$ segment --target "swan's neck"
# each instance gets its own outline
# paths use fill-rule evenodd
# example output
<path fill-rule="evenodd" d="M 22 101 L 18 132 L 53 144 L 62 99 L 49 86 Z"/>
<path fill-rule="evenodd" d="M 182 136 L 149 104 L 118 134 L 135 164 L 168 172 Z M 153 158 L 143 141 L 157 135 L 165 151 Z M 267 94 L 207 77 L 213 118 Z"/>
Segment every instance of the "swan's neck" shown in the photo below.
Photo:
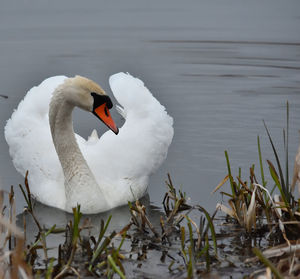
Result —
<path fill-rule="evenodd" d="M 58 89 L 53 95 L 50 105 L 49 114 L 49 120 L 53 142 L 63 170 L 65 181 L 66 202 L 76 203 L 69 206 L 75 206 L 77 202 L 80 203 L 87 203 L 82 198 L 86 193 L 97 192 L 97 194 L 102 194 L 97 183 L 80 150 L 75 137 L 72 121 L 72 112 L 74 108 L 74 105 L 67 101 L 66 95 L 63 91 Z"/>

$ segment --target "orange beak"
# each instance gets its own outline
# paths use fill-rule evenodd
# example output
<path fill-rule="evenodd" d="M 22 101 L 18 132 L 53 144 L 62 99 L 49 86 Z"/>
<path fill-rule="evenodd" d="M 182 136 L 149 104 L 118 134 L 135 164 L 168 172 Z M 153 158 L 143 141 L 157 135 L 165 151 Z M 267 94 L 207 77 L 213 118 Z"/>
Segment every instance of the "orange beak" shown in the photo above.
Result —
<path fill-rule="evenodd" d="M 99 106 L 93 110 L 93 114 L 94 114 L 110 129 L 116 134 L 118 134 L 119 131 L 116 125 L 111 116 L 108 108 L 107 107 L 106 103 L 103 103 L 103 104 Z"/>

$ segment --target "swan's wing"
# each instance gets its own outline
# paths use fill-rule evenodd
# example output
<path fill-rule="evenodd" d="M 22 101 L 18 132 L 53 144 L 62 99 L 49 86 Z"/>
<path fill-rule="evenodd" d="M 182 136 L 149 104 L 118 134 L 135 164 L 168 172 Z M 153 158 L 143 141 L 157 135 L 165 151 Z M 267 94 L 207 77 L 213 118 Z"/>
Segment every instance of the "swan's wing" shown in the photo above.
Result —
<path fill-rule="evenodd" d="M 112 131 L 108 131 L 102 135 L 100 139 L 93 142 L 80 142 L 80 146 L 88 163 L 101 187 L 107 187 L 112 188 L 103 190 L 108 194 L 110 200 L 114 200 L 129 193 L 130 196 L 134 195 L 138 198 L 143 195 L 147 186 L 149 175 L 155 171 L 162 163 L 166 158 L 168 149 L 173 137 L 173 119 L 167 113 L 164 106 L 161 105 L 144 85 L 142 81 L 128 74 L 123 73 L 119 73 L 110 77 L 110 85 L 114 95 L 123 108 L 121 113 L 126 119 L 124 124 L 119 130 L 119 134 L 115 135 Z"/>
<path fill-rule="evenodd" d="M 149 175 L 155 171 L 162 163 L 166 158 L 168 149 L 173 137 L 173 119 L 167 114 L 166 110 L 151 93 L 141 80 L 125 73 L 119 73 L 110 77 L 109 81 L 113 93 L 118 102 L 123 106 L 123 114 L 126 119 L 125 123 L 121 129 L 119 137 L 113 137 L 116 145 L 116 150 L 113 154 L 115 159 L 122 158 L 122 164 L 130 163 L 131 172 L 137 176 Z M 103 140 L 107 146 L 108 141 L 106 133 Z M 115 136 L 109 133 L 110 137 Z"/>
<path fill-rule="evenodd" d="M 29 170 L 29 182 L 32 194 L 38 198 L 42 202 L 46 204 L 59 207 L 64 201 L 65 196 L 64 191 L 63 176 L 62 169 L 60 164 L 53 144 L 50 130 L 48 117 L 49 105 L 52 94 L 56 87 L 64 81 L 67 77 L 61 76 L 48 78 L 38 86 L 31 89 L 20 103 L 5 126 L 5 137 L 9 146 L 9 150 L 14 165 L 19 173 L 25 175 L 26 171 Z"/>
<path fill-rule="evenodd" d="M 116 109 L 118 113 L 122 116 L 123 119 L 126 119 L 126 114 L 124 108 L 120 107 L 122 106 L 116 105 Z"/>

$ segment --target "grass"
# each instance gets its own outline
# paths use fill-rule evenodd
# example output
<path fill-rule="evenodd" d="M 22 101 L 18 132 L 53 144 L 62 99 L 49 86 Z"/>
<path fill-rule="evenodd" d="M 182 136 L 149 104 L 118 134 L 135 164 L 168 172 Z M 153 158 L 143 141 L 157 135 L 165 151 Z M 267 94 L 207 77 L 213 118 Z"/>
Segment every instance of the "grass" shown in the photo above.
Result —
<path fill-rule="evenodd" d="M 172 260 L 169 265 L 170 274 L 186 274 L 187 278 L 191 278 L 203 272 L 209 272 L 212 262 L 218 262 L 216 233 L 214 228 L 213 219 L 215 215 L 211 216 L 201 205 L 188 205 L 186 199 L 186 194 L 176 189 L 169 174 L 166 183 L 167 191 L 163 199 L 163 205 L 164 211 L 159 218 L 160 228 L 152 224 L 145 206 L 138 200 L 133 203 L 127 203 L 131 218 L 128 224 L 118 232 L 109 230 L 110 223 L 113 216 L 109 216 L 106 221 L 102 220 L 99 227 L 99 233 L 97 237 L 91 236 L 87 239 L 81 233 L 91 225 L 86 220 L 82 220 L 82 214 L 80 210 L 80 205 L 73 209 L 73 217 L 64 228 L 56 228 L 55 224 L 47 229 L 41 224 L 35 213 L 34 204 L 31 196 L 27 172 L 24 185 L 18 185 L 27 204 L 25 211 L 30 214 L 37 229 L 37 234 L 33 243 L 25 243 L 26 228 L 27 224 L 24 220 L 24 232 L 20 231 L 15 224 L 16 219 L 13 186 L 8 194 L 10 203 L 8 220 L 2 215 L 1 222 L 6 228 L 6 237 L 0 252 L 8 251 L 7 263 L 3 263 L 5 272 L 0 277 L 20 278 L 64 278 L 70 276 L 78 277 L 84 274 L 94 277 L 104 276 L 110 278 L 115 277 L 126 278 L 126 271 L 122 262 L 130 261 L 130 257 L 135 253 L 139 255 L 140 251 L 132 252 L 126 257 L 129 252 L 122 249 L 124 242 L 148 242 L 148 247 L 142 253 L 146 253 L 150 246 L 155 246 L 157 250 L 164 250 L 167 257 Z M 47 254 L 50 248 L 46 245 L 48 237 L 56 233 L 65 233 L 65 241 L 57 246 L 57 255 L 54 259 Z M 176 261 L 166 247 L 176 245 L 176 238 L 179 234 L 181 246 L 177 250 L 178 256 Z M 200 212 L 199 225 L 188 215 L 192 212 Z M 2 205 L 4 194 L 3 190 L 0 194 L 0 201 Z M 76 260 L 83 252 L 83 257 L 80 261 Z M 145 258 L 138 256 L 138 260 L 145 260 Z M 205 263 L 205 268 L 201 267 L 202 263 Z M 6 208 L 2 206 L 2 211 Z"/>
<path fill-rule="evenodd" d="M 80 205 L 73 209 L 73 221 L 69 222 L 64 230 L 56 230 L 55 224 L 48 230 L 43 228 L 35 214 L 28 183 L 27 174 L 25 178 L 25 187 L 19 185 L 27 204 L 26 211 L 30 213 L 38 229 L 38 232 L 34 243 L 25 245 L 26 224 L 24 222 L 24 232 L 21 232 L 16 226 L 15 222 L 16 218 L 15 213 L 14 193 L 12 187 L 9 195 L 9 215 L 6 219 L 4 212 L 6 208 L 3 204 L 4 196 L 4 192 L 0 190 L 0 205 L 2 214 L 0 219 L 1 229 L 1 242 L 0 253 L 3 255 L 0 262 L 1 266 L 0 278 L 58 278 L 64 278 L 71 275 L 80 276 L 80 269 L 85 266 L 84 262 L 79 264 L 75 262 L 76 254 L 82 253 L 82 251 L 90 251 L 85 257 L 90 264 L 86 270 L 92 276 L 96 274 L 113 276 L 113 274 L 118 274 L 121 278 L 125 278 L 124 269 L 121 263 L 123 256 L 120 254 L 123 240 L 116 250 L 112 243 L 117 234 L 113 231 L 109 236 L 105 236 L 111 217 L 111 215 L 104 226 L 104 221 L 101 222 L 100 232 L 97 241 L 93 242 L 94 238 L 92 237 L 87 241 L 81 237 L 81 233 L 86 227 L 85 223 L 81 222 L 82 214 L 80 211 Z M 65 231 L 65 242 L 58 246 L 57 258 L 48 258 L 47 238 L 51 233 L 56 233 Z M 39 251 L 42 250 L 44 267 L 41 267 Z M 123 230 L 123 238 L 126 234 L 126 230 Z"/>
<path fill-rule="evenodd" d="M 267 182 L 265 178 L 265 173 L 263 163 L 262 154 L 259 135 L 257 140 L 259 163 L 259 169 L 261 178 L 260 182 L 255 172 L 255 167 L 253 164 L 250 168 L 248 181 L 241 178 L 241 169 L 239 168 L 238 176 L 234 177 L 232 173 L 228 152 L 224 151 L 228 170 L 228 175 L 223 180 L 217 188 L 218 189 L 229 179 L 232 193 L 220 192 L 229 197 L 228 203 L 229 207 L 222 205 L 218 207 L 240 224 L 249 233 L 254 232 L 258 229 L 262 229 L 266 223 L 271 231 L 275 225 L 279 227 L 285 239 L 299 237 L 299 232 L 300 227 L 299 218 L 300 214 L 298 201 L 294 198 L 291 187 L 289 186 L 288 153 L 288 124 L 289 108 L 287 103 L 287 128 L 283 131 L 284 139 L 286 175 L 284 178 L 282 165 L 279 159 L 278 153 L 273 142 L 271 135 L 264 121 L 264 125 L 274 154 L 277 168 L 270 160 L 266 160 L 268 165 L 269 172 L 272 182 Z M 272 194 L 276 188 L 281 195 L 276 195 L 272 199 Z M 271 189 L 267 190 L 267 184 L 274 184 Z M 285 223 L 293 221 L 292 226 Z M 266 222 L 261 221 L 266 218 Z"/>
<path fill-rule="evenodd" d="M 216 236 L 214 228 L 213 219 L 215 215 L 211 216 L 204 208 L 199 205 L 188 205 L 186 199 L 186 194 L 180 190 L 176 189 L 169 174 L 166 182 L 167 190 L 163 200 L 164 215 L 160 215 L 160 232 L 155 227 L 148 218 L 145 206 L 141 205 L 139 201 L 136 201 L 135 205 L 129 203 L 129 207 L 131 214 L 131 224 L 142 234 L 143 240 L 147 239 L 151 242 L 154 241 L 156 246 L 163 250 L 166 244 L 171 246 L 175 244 L 171 239 L 174 235 L 178 235 L 180 239 L 180 245 L 177 250 L 182 260 L 176 262 L 172 260 L 169 266 L 170 273 L 180 273 L 185 270 L 187 278 L 192 278 L 201 273 L 210 271 L 210 261 L 217 261 L 217 249 Z M 200 212 L 200 227 L 196 223 L 189 215 L 195 211 Z M 200 267 L 204 261 L 205 268 Z M 213 246 L 212 253 L 210 247 Z M 173 257 L 169 255 L 171 259 Z"/>
<path fill-rule="evenodd" d="M 270 132 L 264 122 L 265 129 L 275 157 L 275 164 L 267 159 L 265 167 L 259 135 L 257 138 L 258 166 L 251 165 L 247 177 L 242 178 L 242 169 L 238 168 L 236 176 L 231 165 L 229 154 L 225 150 L 225 158 L 228 173 L 213 192 L 219 191 L 228 181 L 230 186 L 230 192 L 220 192 L 228 198 L 227 205 L 218 203 L 217 208 L 227 215 L 226 220 L 221 227 L 216 217 L 217 209 L 212 215 L 199 204 L 189 204 L 186 193 L 177 189 L 169 174 L 166 183 L 166 192 L 162 200 L 162 212 L 157 216 L 148 215 L 147 208 L 141 201 L 128 202 L 128 210 L 131 217 L 127 224 L 119 231 L 112 230 L 110 226 L 113 215 L 101 221 L 98 227 L 98 234 L 94 235 L 82 233 L 90 228 L 91 224 L 80 212 L 80 204 L 73 209 L 73 218 L 61 229 L 54 224 L 49 228 L 45 228 L 37 217 L 31 196 L 27 172 L 24 184 L 19 186 L 27 205 L 25 211 L 30 214 L 37 229 L 35 240 L 30 244 L 26 239 L 26 231 L 27 225 L 24 219 L 22 232 L 16 225 L 16 215 L 13 186 L 9 193 L 0 190 L 0 272 L 0 278 L 65 278 L 74 277 L 127 278 L 128 266 L 135 266 L 134 271 L 142 270 L 142 266 L 151 265 L 151 255 L 160 253 L 160 263 L 166 267 L 164 277 L 196 278 L 221 271 L 225 263 L 229 266 L 229 270 L 235 270 L 235 264 L 220 243 L 224 235 L 218 231 L 226 229 L 228 223 L 240 228 L 235 233 L 229 229 L 226 235 L 229 240 L 233 235 L 251 240 L 250 246 L 255 257 L 247 259 L 246 264 L 256 266 L 258 260 L 266 267 L 249 276 L 253 279 L 259 273 L 271 278 L 284 278 L 288 276 L 300 277 L 300 246 L 299 242 L 300 218 L 299 202 L 295 198 L 290 185 L 288 164 L 289 108 L 287 103 L 287 123 L 283 133 L 283 143 L 285 152 L 284 165 L 280 160 Z M 267 239 L 277 239 L 276 243 L 281 245 L 262 250 L 255 240 L 258 236 Z M 50 248 L 47 243 L 50 236 L 65 233 L 65 240 L 54 248 Z M 49 249 L 57 250 L 57 257 L 49 256 Z M 4 196 L 8 196 L 8 206 L 4 205 Z M 141 273 L 139 277 L 146 277 L 149 275 Z"/>
<path fill-rule="evenodd" d="M 123 264 L 129 261 L 132 254 L 138 254 L 137 261 L 147 261 L 147 254 L 151 246 L 160 251 L 164 251 L 165 255 L 171 260 L 168 266 L 168 271 L 171 275 L 188 278 L 196 278 L 209 272 L 219 266 L 224 259 L 218 255 L 218 236 L 215 229 L 215 213 L 211 216 L 202 206 L 187 204 L 185 193 L 175 188 L 170 176 L 168 176 L 166 193 L 163 200 L 164 211 L 161 215 L 159 220 L 160 228 L 152 224 L 151 218 L 147 215 L 146 207 L 139 201 L 129 204 L 128 209 L 131 215 L 131 220 L 120 232 L 110 231 L 109 226 L 113 216 L 109 216 L 106 221 L 102 220 L 99 227 L 99 233 L 97 237 L 91 236 L 87 240 L 82 237 L 82 232 L 90 225 L 83 220 L 79 205 L 73 209 L 73 220 L 68 223 L 65 229 L 57 229 L 55 224 L 49 229 L 44 229 L 35 215 L 30 196 L 29 186 L 22 189 L 29 204 L 27 209 L 35 222 L 38 232 L 34 243 L 25 245 L 25 237 L 14 224 L 15 220 L 14 205 L 14 196 L 13 187 L 9 195 L 9 218 L 6 223 L 7 227 L 8 250 L 11 256 L 7 258 L 5 273 L 12 278 L 64 278 L 70 276 L 82 276 L 86 273 L 93 277 L 103 276 L 109 278 L 115 277 L 126 278 L 126 269 Z M 58 246 L 57 258 L 48 258 L 47 239 L 51 234 L 64 231 L 66 241 Z M 122 249 L 123 245 L 127 240 L 133 244 L 137 241 L 141 243 L 148 243 L 147 248 L 131 252 Z M 259 204 L 256 200 L 263 199 L 262 195 L 257 197 L 255 192 L 260 190 L 257 186 L 248 197 L 244 197 L 248 210 L 252 208 L 251 204 L 256 204 L 256 209 Z M 236 200 L 242 195 L 249 195 L 247 184 L 240 179 L 239 190 L 236 190 Z M 76 256 L 85 253 L 80 263 L 76 260 Z M 269 269 L 273 272 L 277 268 L 268 264 Z M 44 267 L 40 266 L 40 258 L 42 254 Z M 191 215 L 200 217 L 198 223 Z M 261 261 L 267 264 L 269 259 Z M 266 195 L 270 204 L 271 198 Z M 257 249 L 253 252 L 260 255 Z M 253 182 L 255 178 L 251 170 Z M 234 187 L 238 184 L 233 180 Z M 1 191 L 0 196 L 5 195 Z M 7 249 L 3 246 L 2 250 Z"/>
<path fill-rule="evenodd" d="M 238 176 L 233 177 L 228 152 L 225 150 L 225 157 L 227 166 L 228 174 L 217 187 L 216 190 L 220 189 L 228 179 L 230 183 L 231 193 L 220 192 L 229 197 L 228 206 L 219 203 L 218 208 L 228 215 L 231 220 L 237 222 L 246 232 L 250 236 L 260 231 L 268 232 L 268 238 L 274 237 L 280 239 L 286 242 L 287 247 L 292 247 L 291 240 L 298 240 L 300 236 L 300 218 L 299 201 L 296 200 L 293 194 L 293 187 L 290 186 L 289 179 L 289 162 L 288 149 L 289 127 L 289 105 L 287 102 L 286 129 L 283 130 L 283 142 L 285 153 L 284 166 L 285 164 L 285 172 L 282 163 L 279 158 L 278 153 L 270 132 L 265 122 L 263 122 L 275 159 L 275 165 L 270 160 L 266 160 L 271 181 L 266 181 L 261 147 L 260 142 L 260 136 L 257 137 L 257 143 L 259 164 L 260 180 L 256 174 L 254 164 L 250 168 L 248 181 L 241 178 L 241 169 L 238 170 Z M 253 252 L 258 258 L 267 268 L 267 274 L 272 274 L 277 278 L 283 278 L 282 271 L 278 268 L 258 249 L 254 247 Z M 289 266 L 289 273 L 284 275 L 290 276 L 293 273 L 300 277 L 300 271 L 298 265 L 295 271 L 291 263 Z M 299 255 L 300 247 L 294 255 L 294 258 L 289 261 L 290 263 L 300 259 Z M 275 254 L 272 254 L 275 262 L 279 259 Z M 267 185 L 271 185 L 271 189 L 267 189 Z M 276 189 L 279 194 L 273 194 Z"/>

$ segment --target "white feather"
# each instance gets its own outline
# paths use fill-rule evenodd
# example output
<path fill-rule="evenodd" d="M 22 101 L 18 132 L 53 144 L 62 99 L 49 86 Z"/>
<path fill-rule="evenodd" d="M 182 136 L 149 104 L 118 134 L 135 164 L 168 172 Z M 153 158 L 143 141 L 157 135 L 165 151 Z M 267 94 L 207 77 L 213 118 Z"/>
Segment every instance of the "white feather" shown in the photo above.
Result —
<path fill-rule="evenodd" d="M 116 105 L 116 109 L 119 114 L 121 115 L 123 119 L 126 119 L 126 115 L 124 109 L 125 108 L 120 107 L 122 106 Z"/>
<path fill-rule="evenodd" d="M 173 136 L 173 120 L 167 113 L 165 109 L 153 96 L 140 80 L 124 73 L 119 73 L 110 77 L 110 85 L 114 95 L 123 108 L 121 114 L 126 119 L 117 136 L 108 131 L 98 138 L 97 133 L 93 132 L 87 141 L 78 135 L 75 136 L 78 144 L 108 203 L 107 205 L 99 205 L 98 212 L 107 210 L 114 207 L 125 204 L 129 201 L 143 196 L 147 188 L 150 175 L 160 166 L 167 156 L 167 152 Z M 63 172 L 52 141 L 48 118 L 49 106 L 52 94 L 56 87 L 64 82 L 67 77 L 61 76 L 48 78 L 38 86 L 31 89 L 9 119 L 5 128 L 5 137 L 9 146 L 9 151 L 17 171 L 24 175 L 29 170 L 29 181 L 32 193 L 39 201 L 48 205 L 64 209 L 66 208 L 66 202 Z"/>

